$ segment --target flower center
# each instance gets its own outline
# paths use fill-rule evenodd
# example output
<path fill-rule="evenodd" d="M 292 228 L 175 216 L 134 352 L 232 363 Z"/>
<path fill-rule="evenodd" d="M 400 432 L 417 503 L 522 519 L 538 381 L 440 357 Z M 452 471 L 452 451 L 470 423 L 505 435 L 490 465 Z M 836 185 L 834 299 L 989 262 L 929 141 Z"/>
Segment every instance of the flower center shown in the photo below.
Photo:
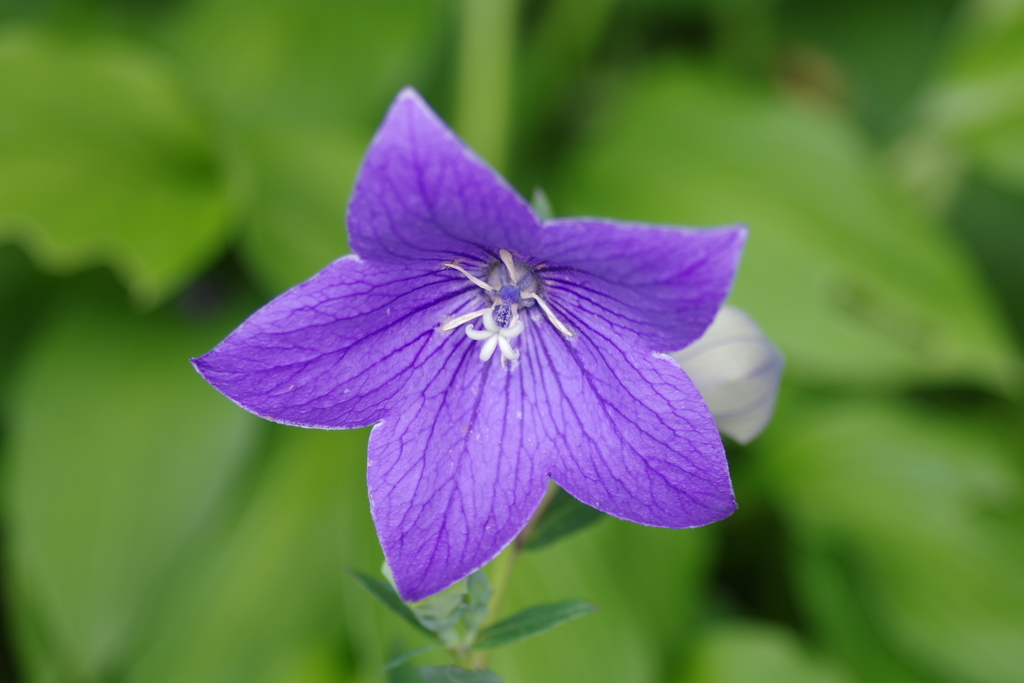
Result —
<path fill-rule="evenodd" d="M 526 327 L 518 315 L 520 310 L 538 305 L 552 324 L 566 337 L 573 337 L 573 332 L 559 320 L 545 300 L 539 294 L 541 281 L 532 267 L 524 263 L 516 261 L 508 250 L 499 250 L 500 260 L 490 265 L 483 279 L 476 277 L 454 262 L 445 262 L 444 267 L 457 270 L 477 286 L 484 290 L 491 305 L 487 308 L 457 317 L 446 322 L 441 329 L 447 331 L 466 323 L 465 332 L 472 339 L 483 342 L 479 358 L 486 363 L 497 348 L 501 350 L 503 361 L 511 361 L 519 358 L 519 352 L 511 347 L 510 340 L 520 335 Z M 472 321 L 481 317 L 485 329 L 474 329 Z"/>

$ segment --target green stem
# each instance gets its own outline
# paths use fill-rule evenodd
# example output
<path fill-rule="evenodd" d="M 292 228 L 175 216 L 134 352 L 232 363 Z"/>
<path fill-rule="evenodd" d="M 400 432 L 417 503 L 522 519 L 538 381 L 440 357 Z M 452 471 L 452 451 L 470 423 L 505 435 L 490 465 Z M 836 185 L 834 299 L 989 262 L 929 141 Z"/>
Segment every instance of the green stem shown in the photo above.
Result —
<path fill-rule="evenodd" d="M 517 19 L 518 0 L 463 0 L 461 41 L 456 109 L 456 125 L 463 138 L 496 168 L 501 169 L 505 166 L 509 129 L 509 113 L 512 87 L 513 61 Z"/>
<path fill-rule="evenodd" d="M 517 560 L 538 522 L 545 512 L 558 489 L 557 485 L 553 481 L 549 481 L 548 489 L 540 504 L 527 524 L 508 547 L 494 562 L 494 574 L 491 582 L 492 592 L 487 614 L 482 626 L 484 628 L 497 621 L 504 601 Z M 472 660 L 472 667 L 481 669 L 486 667 L 487 651 L 480 650 L 475 653 Z"/>

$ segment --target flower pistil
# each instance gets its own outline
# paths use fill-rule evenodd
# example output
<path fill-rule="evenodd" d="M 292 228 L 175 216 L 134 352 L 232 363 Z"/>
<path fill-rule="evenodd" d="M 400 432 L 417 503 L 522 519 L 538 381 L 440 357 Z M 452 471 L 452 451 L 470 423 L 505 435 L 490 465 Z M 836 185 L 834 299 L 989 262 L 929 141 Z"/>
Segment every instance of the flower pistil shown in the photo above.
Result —
<path fill-rule="evenodd" d="M 445 262 L 442 267 L 456 270 L 484 291 L 490 303 L 489 307 L 453 318 L 441 326 L 442 331 L 449 331 L 466 323 L 465 332 L 472 339 L 484 342 L 479 358 L 485 362 L 490 359 L 496 348 L 500 348 L 503 359 L 509 361 L 518 359 L 519 353 L 511 347 L 510 340 L 520 335 L 526 327 L 519 316 L 519 310 L 538 305 L 552 325 L 568 339 L 575 335 L 555 314 L 548 303 L 540 295 L 541 281 L 534 269 L 529 265 L 515 260 L 509 251 L 502 249 L 499 253 L 500 260 L 490 266 L 482 279 L 467 271 L 455 261 Z M 484 330 L 475 329 L 471 322 L 478 318 L 483 318 Z"/>

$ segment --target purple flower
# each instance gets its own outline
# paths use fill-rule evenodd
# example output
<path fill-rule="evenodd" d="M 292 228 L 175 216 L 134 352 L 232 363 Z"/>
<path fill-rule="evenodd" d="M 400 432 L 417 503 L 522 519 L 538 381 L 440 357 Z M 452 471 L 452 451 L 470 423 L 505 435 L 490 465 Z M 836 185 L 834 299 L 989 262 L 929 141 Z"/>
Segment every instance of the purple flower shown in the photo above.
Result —
<path fill-rule="evenodd" d="M 690 230 L 586 218 L 540 221 L 525 201 L 443 124 L 416 92 L 408 88 L 398 95 L 366 154 L 349 206 L 348 227 L 354 255 L 343 257 L 261 308 L 210 353 L 194 360 L 195 367 L 213 385 L 244 408 L 270 420 L 301 427 L 343 429 L 375 425 L 369 441 L 368 482 L 371 509 L 381 543 L 403 599 L 416 601 L 440 590 L 489 562 L 522 529 L 543 497 L 550 478 L 581 501 L 620 518 L 647 525 L 681 528 L 708 525 L 736 509 L 723 447 L 711 415 L 688 377 L 666 353 L 686 347 L 706 329 L 728 293 L 746 236 L 743 227 Z"/>

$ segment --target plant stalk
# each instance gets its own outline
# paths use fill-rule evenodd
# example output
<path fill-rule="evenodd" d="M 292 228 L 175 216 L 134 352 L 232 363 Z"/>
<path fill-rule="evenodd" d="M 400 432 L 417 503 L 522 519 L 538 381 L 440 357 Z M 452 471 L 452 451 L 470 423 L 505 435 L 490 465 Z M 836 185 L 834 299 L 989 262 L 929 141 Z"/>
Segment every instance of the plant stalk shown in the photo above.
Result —
<path fill-rule="evenodd" d="M 492 594 L 486 617 L 482 625 L 482 629 L 498 621 L 500 613 L 517 560 L 539 521 L 544 514 L 558 490 L 557 486 L 553 481 L 549 481 L 547 492 L 527 524 L 506 549 L 494 562 L 494 574 L 492 582 Z M 486 667 L 487 651 L 480 650 L 475 653 L 472 660 L 472 667 L 481 669 Z"/>
<path fill-rule="evenodd" d="M 457 128 L 464 140 L 497 169 L 501 170 L 505 167 L 508 144 L 510 103 L 513 81 L 513 65 L 518 13 L 518 0 L 463 0 L 461 38 L 455 119 Z"/>

